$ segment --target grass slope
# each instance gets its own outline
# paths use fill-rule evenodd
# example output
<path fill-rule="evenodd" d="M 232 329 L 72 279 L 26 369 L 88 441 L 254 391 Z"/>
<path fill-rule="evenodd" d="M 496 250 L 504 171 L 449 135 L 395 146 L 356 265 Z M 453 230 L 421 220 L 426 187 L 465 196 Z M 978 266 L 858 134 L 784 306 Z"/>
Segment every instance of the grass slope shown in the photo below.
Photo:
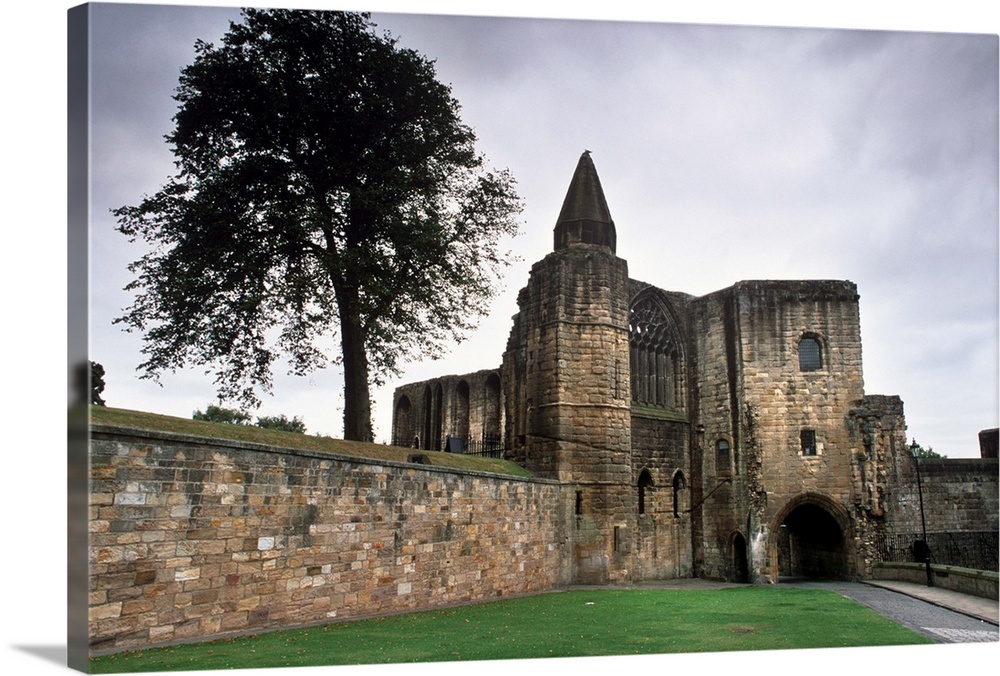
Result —
<path fill-rule="evenodd" d="M 196 644 L 116 654 L 91 660 L 91 673 L 426 662 L 647 654 L 928 644 L 933 642 L 831 591 L 764 587 L 748 587 L 703 591 L 681 590 L 591 590 L 554 593 L 440 610 L 341 623 Z"/>
<path fill-rule="evenodd" d="M 92 406 L 90 410 L 91 422 L 93 423 L 238 441 L 244 441 L 277 447 L 324 452 L 359 458 L 405 462 L 414 449 L 265 429 L 256 426 L 214 423 L 150 413 L 98 406 Z M 418 451 L 426 456 L 432 466 L 526 477 L 533 476 L 530 472 L 515 463 L 505 460 L 430 451 Z"/>

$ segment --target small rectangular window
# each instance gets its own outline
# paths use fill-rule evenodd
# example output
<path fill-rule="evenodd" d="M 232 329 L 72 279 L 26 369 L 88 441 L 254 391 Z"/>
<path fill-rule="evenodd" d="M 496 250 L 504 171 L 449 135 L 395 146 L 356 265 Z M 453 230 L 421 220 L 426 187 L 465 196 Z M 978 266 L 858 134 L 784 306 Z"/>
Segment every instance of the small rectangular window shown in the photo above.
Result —
<path fill-rule="evenodd" d="M 804 456 L 817 456 L 816 434 L 814 430 L 802 430 L 800 435 L 801 447 L 801 454 Z"/>
<path fill-rule="evenodd" d="M 730 446 L 727 440 L 719 440 L 716 444 L 716 471 L 721 474 L 730 472 Z"/>

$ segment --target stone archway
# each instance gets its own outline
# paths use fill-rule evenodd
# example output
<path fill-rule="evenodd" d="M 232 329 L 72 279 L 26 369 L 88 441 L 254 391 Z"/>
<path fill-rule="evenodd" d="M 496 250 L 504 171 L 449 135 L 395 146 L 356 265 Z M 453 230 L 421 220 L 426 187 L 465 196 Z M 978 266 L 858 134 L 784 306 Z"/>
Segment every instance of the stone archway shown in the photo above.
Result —
<path fill-rule="evenodd" d="M 850 523 L 846 510 L 835 501 L 826 496 L 815 494 L 806 494 L 790 499 L 772 523 L 771 553 L 772 569 L 777 571 L 779 578 L 848 579 L 852 576 L 853 544 Z"/>
<path fill-rule="evenodd" d="M 737 531 L 732 535 L 730 544 L 731 550 L 731 573 L 730 578 L 733 582 L 744 583 L 750 582 L 750 577 L 747 542 L 742 533 Z"/>

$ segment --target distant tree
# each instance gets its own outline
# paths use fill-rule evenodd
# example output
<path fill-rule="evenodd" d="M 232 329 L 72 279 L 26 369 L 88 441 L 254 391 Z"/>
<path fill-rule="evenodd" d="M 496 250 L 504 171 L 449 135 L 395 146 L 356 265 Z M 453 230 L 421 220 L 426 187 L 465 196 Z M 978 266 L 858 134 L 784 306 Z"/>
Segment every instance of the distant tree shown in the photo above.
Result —
<path fill-rule="evenodd" d="M 198 420 L 219 423 L 242 425 L 249 425 L 251 421 L 251 415 L 245 412 L 215 405 L 209 404 L 204 412 L 197 410 L 193 413 L 192 418 Z"/>
<path fill-rule="evenodd" d="M 297 416 L 290 420 L 283 414 L 276 416 L 268 416 L 258 417 L 256 424 L 257 427 L 291 432 L 304 434 L 307 431 L 303 421 Z"/>
<path fill-rule="evenodd" d="M 104 375 L 105 377 L 105 368 L 99 363 L 90 360 L 90 403 L 94 405 L 106 406 L 106 404 L 101 395 L 105 388 Z"/>
<path fill-rule="evenodd" d="M 930 447 L 924 448 L 913 439 L 909 447 L 910 453 L 919 458 L 942 458 L 946 457 L 936 452 Z"/>
<path fill-rule="evenodd" d="M 500 245 L 504 237 L 516 234 L 521 204 L 508 171 L 488 171 L 449 87 L 436 81 L 432 62 L 387 35 L 377 35 L 367 13 L 244 9 L 241 24 L 232 23 L 219 47 L 198 40 L 194 63 L 183 69 L 175 98 L 179 103 L 174 130 L 168 137 L 179 171 L 157 194 L 113 211 L 122 234 L 149 242 L 152 250 L 130 266 L 136 277 L 126 288 L 137 293 L 133 304 L 117 322 L 144 334 L 142 377 L 157 379 L 160 373 L 192 363 L 214 371 L 220 398 L 257 407 L 259 390 L 271 392 L 273 361 L 286 355 L 291 373 L 301 375 L 335 362 L 344 370 L 344 437 L 370 441 L 372 434 L 370 388 L 414 356 L 439 357 L 446 342 L 460 338 L 486 310 L 502 268 L 514 260 Z M 339 350 L 326 354 L 339 332 Z"/>

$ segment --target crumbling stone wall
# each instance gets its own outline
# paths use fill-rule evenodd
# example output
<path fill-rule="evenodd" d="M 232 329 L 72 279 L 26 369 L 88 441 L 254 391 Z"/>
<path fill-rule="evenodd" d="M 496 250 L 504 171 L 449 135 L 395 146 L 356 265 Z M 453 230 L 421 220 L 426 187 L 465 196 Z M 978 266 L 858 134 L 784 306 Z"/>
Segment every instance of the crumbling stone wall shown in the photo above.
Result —
<path fill-rule="evenodd" d="M 692 353 L 692 419 L 697 421 L 695 429 L 696 438 L 691 470 L 691 487 L 693 546 L 693 566 L 696 576 L 713 579 L 727 579 L 731 572 L 726 569 L 737 553 L 732 550 L 733 542 L 746 542 L 747 502 L 754 470 L 759 467 L 752 437 L 743 433 L 741 406 L 742 374 L 739 351 L 739 325 L 735 320 L 735 298 L 729 289 L 690 301 Z"/>
<path fill-rule="evenodd" d="M 905 422 L 899 397 L 864 394 L 858 291 L 854 282 L 838 280 L 745 281 L 699 298 L 628 279 L 626 262 L 615 255 L 617 234 L 589 152 L 581 156 L 554 232 L 553 251 L 532 267 L 527 286 L 522 290 L 498 377 L 503 392 L 506 457 L 565 484 L 575 496 L 573 514 L 567 525 L 576 581 L 597 583 L 692 575 L 704 578 L 775 581 L 783 570 L 832 572 L 843 577 L 867 576 L 893 531 L 913 524 L 913 461 L 905 459 Z M 995 479 L 970 470 L 954 481 L 929 473 L 927 500 L 944 501 L 940 519 L 953 512 L 949 527 L 967 531 L 997 515 Z M 996 429 L 984 436 L 984 455 L 996 455 Z M 448 407 L 427 394 L 428 410 L 436 406 L 445 421 Z"/>
<path fill-rule="evenodd" d="M 792 500 L 811 493 L 845 507 L 852 501 L 851 469 L 853 454 L 846 423 L 851 404 L 863 396 L 857 290 L 853 283 L 841 281 L 746 281 L 691 303 L 697 351 L 698 414 L 705 431 L 700 468 L 702 480 L 699 570 L 707 577 L 723 577 L 734 553 L 730 549 L 734 533 L 745 531 L 755 576 L 776 582 L 778 550 L 772 538 Z M 804 369 L 799 362 L 799 346 L 805 338 L 819 346 L 819 367 Z M 719 455 L 713 452 L 721 439 L 730 445 L 729 467 L 719 467 Z M 815 444 L 804 452 L 804 432 Z M 843 533 L 847 541 L 853 540 L 853 533 Z"/>
<path fill-rule="evenodd" d="M 500 376 L 495 368 L 467 374 L 447 376 L 400 386 L 394 393 L 392 444 L 428 450 L 444 451 L 448 438 L 460 440 L 462 451 L 502 450 L 503 446 L 504 406 Z"/>
<path fill-rule="evenodd" d="M 378 462 L 232 442 L 95 426 L 92 431 L 90 471 L 90 641 L 97 652 L 357 617 L 423 609 L 453 603 L 479 601 L 554 588 L 569 581 L 562 528 L 572 504 L 555 482 L 444 470 L 401 463 Z"/>

